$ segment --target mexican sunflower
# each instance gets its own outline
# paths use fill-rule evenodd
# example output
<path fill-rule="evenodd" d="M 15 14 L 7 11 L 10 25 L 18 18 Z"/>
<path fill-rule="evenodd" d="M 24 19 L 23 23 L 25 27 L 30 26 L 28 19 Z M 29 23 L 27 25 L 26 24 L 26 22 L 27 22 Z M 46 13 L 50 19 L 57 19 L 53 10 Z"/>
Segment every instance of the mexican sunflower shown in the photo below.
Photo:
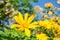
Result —
<path fill-rule="evenodd" d="M 57 3 L 60 4 L 60 0 L 58 0 Z"/>
<path fill-rule="evenodd" d="M 47 8 L 52 8 L 53 6 L 53 4 L 51 3 L 46 3 L 45 6 Z"/>
<path fill-rule="evenodd" d="M 36 39 L 39 40 L 48 40 L 49 37 L 45 34 L 43 33 L 39 34 L 36 34 Z"/>
<path fill-rule="evenodd" d="M 30 16 L 29 15 L 28 13 L 24 14 L 24 17 L 19 11 L 19 14 L 18 15 L 13 17 L 14 19 L 17 23 L 18 24 L 12 24 L 11 28 L 16 28 L 14 27 L 19 28 L 16 30 L 21 31 L 25 31 L 26 36 L 29 37 L 30 37 L 31 33 L 32 32 L 28 29 L 32 29 L 30 28 L 34 29 L 38 26 L 35 24 L 39 24 L 36 22 L 32 22 L 36 15 L 37 14 L 34 14 Z"/>
<path fill-rule="evenodd" d="M 39 23 L 40 27 L 42 27 L 42 26 L 48 29 L 51 29 L 52 27 L 52 22 L 51 22 L 47 20 L 43 20 L 45 21 L 40 20 Z"/>

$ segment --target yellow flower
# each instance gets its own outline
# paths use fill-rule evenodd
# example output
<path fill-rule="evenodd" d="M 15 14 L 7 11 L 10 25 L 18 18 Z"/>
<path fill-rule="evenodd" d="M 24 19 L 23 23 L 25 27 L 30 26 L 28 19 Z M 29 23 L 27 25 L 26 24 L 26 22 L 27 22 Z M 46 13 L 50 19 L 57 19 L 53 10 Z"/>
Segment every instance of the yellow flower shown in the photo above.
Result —
<path fill-rule="evenodd" d="M 45 6 L 47 8 L 52 8 L 53 6 L 53 4 L 51 3 L 46 3 Z"/>
<path fill-rule="evenodd" d="M 56 8 L 58 9 L 59 12 L 60 10 L 60 8 Z"/>
<path fill-rule="evenodd" d="M 52 11 L 48 11 L 48 14 L 53 14 Z"/>
<path fill-rule="evenodd" d="M 34 18 L 36 15 L 37 14 L 34 14 L 29 17 L 29 14 L 27 12 L 23 17 L 22 15 L 19 11 L 19 15 L 15 16 L 14 15 L 14 20 L 19 24 L 11 24 L 13 25 L 9 28 L 13 28 L 17 27 L 18 28 L 17 31 L 25 31 L 26 36 L 30 37 L 31 31 L 28 29 L 30 28 L 34 29 L 38 26 L 35 24 L 39 24 L 36 22 L 32 22 Z M 23 18 L 24 18 L 24 19 L 23 20 Z"/>
<path fill-rule="evenodd" d="M 53 28 L 56 30 L 58 30 L 59 25 L 57 23 L 53 23 L 52 25 L 52 29 Z"/>
<path fill-rule="evenodd" d="M 42 33 L 40 34 L 36 34 L 36 36 L 37 40 L 48 40 L 48 36 L 46 34 Z"/>
<path fill-rule="evenodd" d="M 60 4 L 60 0 L 58 0 L 57 3 Z"/>
<path fill-rule="evenodd" d="M 60 36 L 60 27 L 59 25 L 57 31 Z"/>
<path fill-rule="evenodd" d="M 41 13 L 43 10 L 43 8 L 41 7 L 39 9 Z"/>
<path fill-rule="evenodd" d="M 35 6 L 34 9 L 34 11 L 38 11 L 39 10 L 39 6 Z"/>
<path fill-rule="evenodd" d="M 54 40 L 60 40 L 60 38 L 55 37 L 55 38 L 52 39 Z"/>
<path fill-rule="evenodd" d="M 48 19 L 50 17 L 48 15 L 44 15 L 44 17 Z"/>
<path fill-rule="evenodd" d="M 55 22 L 56 21 L 56 17 L 54 17 L 50 19 L 52 20 L 50 21 L 54 21 Z"/>
<path fill-rule="evenodd" d="M 60 31 L 59 30 L 58 35 L 60 35 Z"/>
<path fill-rule="evenodd" d="M 59 30 L 60 32 L 59 28 L 60 30 L 60 25 L 59 25 L 53 21 L 45 20 L 43 21 L 41 20 L 38 22 L 40 27 L 42 27 L 42 26 L 48 29 L 52 29 L 53 28 L 58 31 Z"/>
<path fill-rule="evenodd" d="M 43 20 L 39 21 L 40 28 L 42 26 L 48 29 L 51 29 L 52 25 L 50 24 L 53 24 L 49 21 L 47 20 L 41 21 Z"/>

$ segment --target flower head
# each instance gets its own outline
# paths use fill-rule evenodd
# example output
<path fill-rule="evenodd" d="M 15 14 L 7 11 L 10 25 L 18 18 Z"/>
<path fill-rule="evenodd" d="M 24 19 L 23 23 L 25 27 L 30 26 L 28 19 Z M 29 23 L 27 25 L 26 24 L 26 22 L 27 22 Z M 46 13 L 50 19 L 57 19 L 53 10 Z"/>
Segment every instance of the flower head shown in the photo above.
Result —
<path fill-rule="evenodd" d="M 59 12 L 60 10 L 60 8 L 56 8 L 58 9 Z"/>
<path fill-rule="evenodd" d="M 52 8 L 53 6 L 53 4 L 51 3 L 46 3 L 45 6 L 47 8 Z"/>
<path fill-rule="evenodd" d="M 48 29 L 51 29 L 52 25 L 50 24 L 53 24 L 49 21 L 47 20 L 41 21 L 43 20 L 39 21 L 39 24 L 42 28 L 42 26 Z"/>
<path fill-rule="evenodd" d="M 34 9 L 34 11 L 38 11 L 39 10 L 39 6 L 35 6 Z"/>
<path fill-rule="evenodd" d="M 58 0 L 57 3 L 60 4 L 60 0 Z"/>
<path fill-rule="evenodd" d="M 28 18 L 29 14 L 27 12 L 23 17 L 22 15 L 19 11 L 19 14 L 16 16 L 14 16 L 14 20 L 18 23 L 16 24 L 11 24 L 13 25 L 9 28 L 13 28 L 17 27 L 18 29 L 16 30 L 21 31 L 25 31 L 26 36 L 30 37 L 31 30 L 30 32 L 29 28 L 36 29 L 34 28 L 38 26 L 35 24 L 39 24 L 36 22 L 32 22 L 36 15 L 34 14 L 29 17 Z M 24 19 L 23 20 L 23 18 L 24 18 Z"/>
<path fill-rule="evenodd" d="M 44 18 L 49 19 L 49 16 L 48 15 L 44 15 Z"/>
<path fill-rule="evenodd" d="M 60 40 L 60 38 L 55 37 L 55 38 L 52 39 L 54 40 Z"/>
<path fill-rule="evenodd" d="M 49 20 L 56 22 L 57 18 L 55 17 L 53 17 Z"/>
<path fill-rule="evenodd" d="M 52 11 L 48 11 L 48 14 L 53 14 L 53 12 Z"/>
<path fill-rule="evenodd" d="M 48 40 L 48 36 L 46 34 L 42 33 L 40 34 L 36 34 L 36 36 L 37 40 Z"/>

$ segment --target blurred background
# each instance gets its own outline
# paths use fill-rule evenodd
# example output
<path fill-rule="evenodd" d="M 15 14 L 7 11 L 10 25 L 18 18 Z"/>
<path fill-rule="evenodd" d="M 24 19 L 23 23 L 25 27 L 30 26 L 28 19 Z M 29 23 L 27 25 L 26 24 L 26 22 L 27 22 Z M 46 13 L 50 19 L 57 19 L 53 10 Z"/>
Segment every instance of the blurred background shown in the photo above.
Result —
<path fill-rule="evenodd" d="M 37 15 L 35 19 L 35 20 L 42 19 L 41 16 L 42 11 L 41 13 L 42 10 L 44 13 L 44 9 L 46 12 L 46 9 L 45 4 L 48 3 L 52 3 L 53 4 L 53 8 L 55 12 L 59 17 L 60 15 L 60 8 L 59 10 L 60 6 L 60 3 L 59 5 L 58 0 L 0 0 L 0 27 L 7 27 L 5 26 L 10 25 L 15 21 L 12 19 L 14 15 L 17 15 L 19 11 L 24 15 L 24 13 L 30 13 L 28 14 L 36 13 Z M 40 9 L 39 10 L 39 8 L 40 8 Z"/>

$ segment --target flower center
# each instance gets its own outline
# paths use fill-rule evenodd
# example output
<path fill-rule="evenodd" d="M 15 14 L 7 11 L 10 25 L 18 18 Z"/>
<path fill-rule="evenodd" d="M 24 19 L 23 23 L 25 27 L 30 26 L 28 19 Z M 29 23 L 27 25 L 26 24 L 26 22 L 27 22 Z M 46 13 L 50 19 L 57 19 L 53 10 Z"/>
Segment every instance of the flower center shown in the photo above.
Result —
<path fill-rule="evenodd" d="M 22 27 L 24 28 L 28 28 L 28 25 L 27 24 L 23 24 Z"/>

